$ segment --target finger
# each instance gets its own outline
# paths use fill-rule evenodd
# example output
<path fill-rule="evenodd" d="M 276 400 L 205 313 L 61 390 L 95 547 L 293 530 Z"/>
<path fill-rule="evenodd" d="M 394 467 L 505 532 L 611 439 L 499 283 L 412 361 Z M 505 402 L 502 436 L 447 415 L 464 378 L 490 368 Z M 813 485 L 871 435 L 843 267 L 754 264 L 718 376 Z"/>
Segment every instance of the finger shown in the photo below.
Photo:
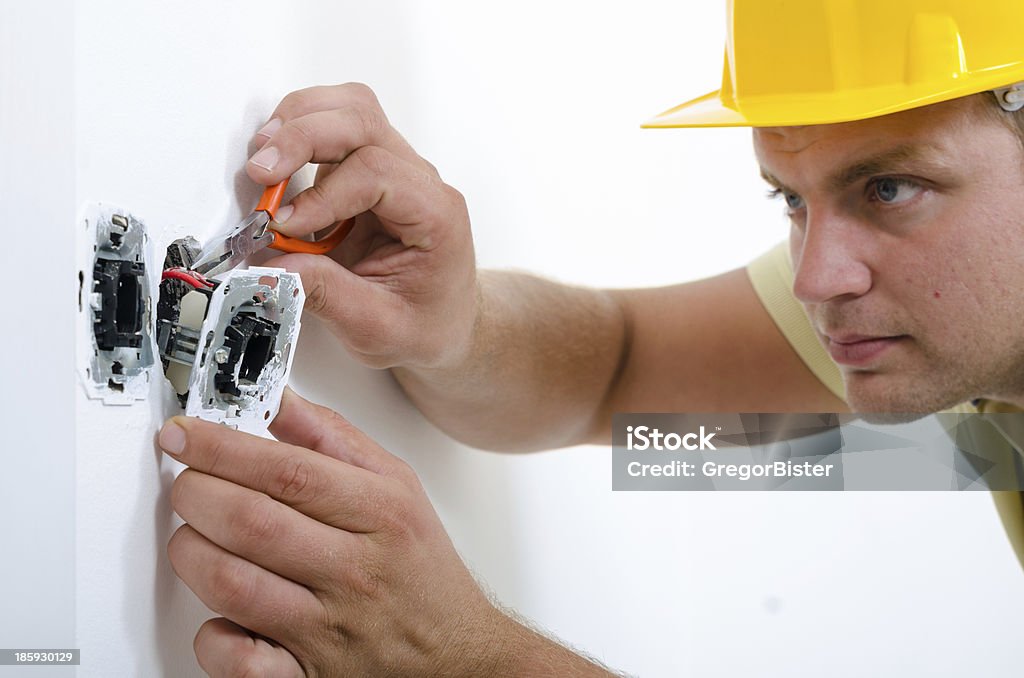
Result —
<path fill-rule="evenodd" d="M 254 635 L 226 618 L 215 618 L 207 621 L 201 626 L 194 639 L 193 646 L 200 667 L 213 678 L 233 676 L 304 678 L 305 674 L 300 664 L 288 650 L 272 641 Z"/>
<path fill-rule="evenodd" d="M 338 164 L 335 163 L 322 163 L 317 166 L 315 174 L 314 183 L 321 182 L 322 178 L 334 170 Z"/>
<path fill-rule="evenodd" d="M 284 97 L 271 115 L 271 119 L 278 118 L 285 122 L 311 113 L 350 106 L 383 110 L 373 89 L 363 83 L 351 82 L 337 85 L 314 86 L 294 91 Z"/>
<path fill-rule="evenodd" d="M 365 140 L 359 143 L 371 144 L 384 147 L 438 177 L 436 168 L 417 153 L 399 132 L 392 127 L 372 90 L 362 83 L 348 83 L 343 85 L 313 87 L 291 93 L 278 105 L 267 124 L 258 131 L 253 139 L 257 147 L 288 145 L 289 140 L 294 140 L 296 134 L 307 136 L 314 147 L 333 145 L 337 140 L 354 135 Z M 288 176 L 277 169 L 266 170 L 264 161 L 260 161 L 246 165 L 250 178 L 260 183 L 277 182 Z M 312 154 L 295 168 L 314 158 Z M 327 128 L 320 128 L 318 124 L 327 121 Z M 264 160 L 274 154 L 264 154 Z M 279 158 L 288 154 L 278 153 Z"/>
<path fill-rule="evenodd" d="M 167 422 L 159 435 L 161 447 L 181 462 L 199 471 L 263 493 L 317 520 L 352 532 L 366 532 L 376 529 L 380 503 L 389 501 L 396 491 L 392 482 L 371 471 L 338 461 L 304 448 L 262 438 L 194 418 L 177 416 Z"/>
<path fill-rule="evenodd" d="M 384 147 L 397 155 L 412 155 L 405 142 L 397 143 L 392 137 L 391 129 L 381 112 L 349 106 L 347 107 L 315 112 L 283 123 L 263 146 L 249 160 L 245 169 L 251 178 L 261 184 L 275 184 L 290 176 L 307 163 L 338 163 L 359 147 L 369 145 Z"/>
<path fill-rule="evenodd" d="M 265 145 L 273 135 L 283 124 L 281 118 L 272 118 L 262 127 L 255 133 L 252 139 L 252 144 L 257 150 Z"/>
<path fill-rule="evenodd" d="M 255 632 L 284 642 L 300 638 L 314 627 L 324 615 L 322 604 L 310 590 L 231 553 L 211 542 L 189 525 L 183 525 L 174 533 L 167 547 L 169 559 L 176 574 L 208 608 Z"/>
<path fill-rule="evenodd" d="M 351 107 L 372 111 L 372 121 L 377 122 L 378 116 L 385 124 L 387 129 L 382 129 L 382 136 L 377 144 L 387 148 L 411 162 L 419 164 L 427 171 L 437 174 L 436 168 L 428 161 L 417 153 L 408 142 L 390 123 L 374 91 L 368 86 L 362 83 L 351 82 L 343 84 L 330 86 L 316 86 L 292 92 L 283 99 L 271 116 L 271 121 L 276 120 L 284 123 L 313 113 Z"/>
<path fill-rule="evenodd" d="M 283 393 L 279 413 L 270 427 L 270 432 L 279 440 L 295 445 L 311 449 L 344 462 L 387 476 L 392 476 L 404 471 L 405 462 L 383 449 L 335 411 L 308 401 L 286 386 Z"/>
<path fill-rule="evenodd" d="M 336 561 L 358 558 L 363 549 L 362 542 L 348 532 L 330 527 L 258 492 L 192 469 L 187 469 L 178 476 L 172 487 L 171 502 L 176 513 L 194 529 L 218 546 L 265 569 L 312 588 L 323 588 L 336 570 Z M 346 500 L 342 497 L 334 497 L 340 503 Z"/>
<path fill-rule="evenodd" d="M 300 274 L 306 294 L 304 310 L 317 315 L 333 328 L 347 349 L 366 365 L 380 369 L 392 367 L 402 353 L 401 349 L 412 341 L 417 341 L 415 329 L 408 324 L 408 303 L 388 286 L 377 282 L 373 276 L 364 275 L 366 267 L 360 264 L 361 273 L 352 272 L 329 256 L 293 253 L 279 256 L 265 262 L 265 266 L 279 268 Z"/>
<path fill-rule="evenodd" d="M 452 189 L 386 149 L 378 146 L 362 146 L 354 151 L 331 173 L 320 182 L 298 194 L 290 203 L 294 210 L 285 223 L 277 225 L 280 230 L 294 236 L 306 235 L 326 226 L 369 211 L 375 214 L 386 232 L 406 246 L 424 250 L 433 250 L 442 239 L 450 224 L 465 216 L 462 198 Z"/>
<path fill-rule="evenodd" d="M 381 229 L 379 221 L 372 212 L 365 212 L 355 218 L 353 227 L 344 240 L 344 246 L 337 247 L 328 254 L 336 261 L 351 270 L 358 268 L 363 269 L 359 264 L 379 259 L 390 254 L 391 250 L 390 246 L 398 246 L 402 250 L 407 249 L 403 244 L 397 241 Z"/>

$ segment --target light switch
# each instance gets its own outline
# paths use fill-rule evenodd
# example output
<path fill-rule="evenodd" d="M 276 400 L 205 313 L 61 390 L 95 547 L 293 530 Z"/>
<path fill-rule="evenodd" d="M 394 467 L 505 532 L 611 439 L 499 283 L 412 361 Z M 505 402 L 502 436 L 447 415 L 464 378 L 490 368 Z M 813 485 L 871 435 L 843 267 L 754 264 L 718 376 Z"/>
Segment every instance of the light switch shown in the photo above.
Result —
<path fill-rule="evenodd" d="M 124 209 L 101 203 L 93 203 L 85 207 L 76 227 L 78 248 L 77 341 L 78 358 L 77 362 L 81 380 L 89 396 L 113 405 L 129 404 L 147 398 L 151 369 L 154 364 L 153 309 L 151 247 L 144 223 Z"/>

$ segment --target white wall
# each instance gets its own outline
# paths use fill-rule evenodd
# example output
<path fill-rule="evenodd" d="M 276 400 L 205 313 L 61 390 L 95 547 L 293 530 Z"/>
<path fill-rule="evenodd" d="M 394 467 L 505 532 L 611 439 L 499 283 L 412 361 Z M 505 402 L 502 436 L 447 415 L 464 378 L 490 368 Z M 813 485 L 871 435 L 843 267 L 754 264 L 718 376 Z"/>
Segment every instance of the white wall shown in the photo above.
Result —
<path fill-rule="evenodd" d="M 46 5 L 22 2 L 13 13 L 7 2 L 0 2 L 0 201 L 3 206 L 5 246 L 0 248 L 0 270 L 8 284 L 0 317 L 0 460 L 0 645 L 4 648 L 75 647 L 75 463 L 73 317 L 75 309 L 74 257 L 70 226 L 74 221 L 73 113 L 70 101 L 73 88 L 73 29 L 71 1 Z M 34 668 L 36 676 L 68 676 L 66 667 Z M 0 667 L 0 676 L 17 675 L 18 667 Z M 46 25 L 46 31 L 25 29 Z"/>
<path fill-rule="evenodd" d="M 3 123 L 4 177 L 14 177 L 19 204 L 48 208 L 36 231 L 70 234 L 74 206 L 94 199 L 123 204 L 148 223 L 158 245 L 188 232 L 205 237 L 249 210 L 258 193 L 241 172 L 248 139 L 284 93 L 311 84 L 362 80 L 374 86 L 394 123 L 469 201 L 481 266 L 524 268 L 569 282 L 615 286 L 662 284 L 696 278 L 740 265 L 786 235 L 779 207 L 765 202 L 745 130 L 641 131 L 637 125 L 652 114 L 716 86 L 721 67 L 722 13 L 717 3 L 454 2 L 259 2 L 85 3 L 34 14 L 26 2 L 9 7 L 3 35 L 51 36 L 58 50 L 35 53 L 65 98 L 11 68 L 0 69 L 0 112 L 12 116 L 11 85 L 31 83 L 30 97 L 50 96 L 50 105 L 17 119 L 25 134 L 12 134 Z M 641 675 L 1015 675 L 1024 581 L 985 493 L 710 494 L 610 492 L 610 451 L 589 447 L 518 458 L 465 449 L 431 428 L 408 404 L 387 375 L 361 368 L 339 352 L 329 335 L 310 318 L 298 346 L 293 386 L 307 396 L 334 407 L 417 468 L 460 550 L 503 601 L 611 665 Z M 41 282 L 50 313 L 33 315 L 33 341 L 52 339 L 53 406 L 37 410 L 4 395 L 8 439 L 0 537 L 19 535 L 19 515 L 39 515 L 40 525 L 68 530 L 72 506 L 58 476 L 76 467 L 74 600 L 67 585 L 51 595 L 53 628 L 15 637 L 50 646 L 69 642 L 55 615 L 73 615 L 84 675 L 198 675 L 190 639 L 207 612 L 171 573 L 163 548 L 177 524 L 166 499 L 176 467 L 154 449 L 152 436 L 175 407 L 160 383 L 147 401 L 128 408 L 100 407 L 71 382 L 71 289 Z M 72 572 L 68 561 L 39 545 L 2 568 L 4 594 Z M 54 276 L 73 275 L 68 239 L 52 236 Z M 32 605 L 22 596 L 3 615 L 1 647 Z M 4 257 L 11 280 L 38 275 L 33 259 Z M 34 387 L 23 361 L 6 367 L 20 390 Z M 73 455 L 68 430 L 71 391 L 77 395 Z M 59 558 L 62 575 L 38 568 Z M 74 67 L 66 54 L 74 31 Z M 74 165 L 62 160 L 74 143 Z"/>

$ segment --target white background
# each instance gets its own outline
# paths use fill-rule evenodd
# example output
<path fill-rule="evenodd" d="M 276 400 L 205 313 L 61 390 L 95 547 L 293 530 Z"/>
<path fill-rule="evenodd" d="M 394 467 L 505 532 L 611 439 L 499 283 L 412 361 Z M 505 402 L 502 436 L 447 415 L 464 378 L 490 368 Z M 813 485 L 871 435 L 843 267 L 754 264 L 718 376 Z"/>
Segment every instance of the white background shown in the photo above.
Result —
<path fill-rule="evenodd" d="M 74 260 L 70 238 L 77 208 L 87 201 L 120 203 L 148 223 L 158 247 L 186 233 L 205 238 L 249 211 L 258 194 L 242 173 L 250 137 L 285 93 L 303 86 L 359 80 L 373 85 L 396 127 L 468 198 L 480 266 L 520 268 L 571 283 L 640 287 L 695 279 L 741 265 L 787 235 L 780 207 L 765 200 L 746 130 L 639 130 L 639 124 L 655 113 L 718 86 L 725 19 L 720 3 L 451 2 L 259 2 L 5 4 L 0 29 L 0 183 L 12 245 L 2 258 L 6 278 L 34 296 L 14 295 L 3 323 L 3 374 L 14 375 L 2 397 L 4 472 L 0 477 L 0 646 L 77 646 L 84 652 L 79 675 L 198 675 L 190 639 L 208 613 L 172 574 L 163 548 L 177 524 L 167 500 L 176 467 L 154 449 L 153 436 L 175 407 L 162 383 L 154 383 L 148 402 L 107 408 L 86 399 L 73 374 Z M 587 447 L 515 458 L 467 449 L 437 432 L 408 404 L 387 374 L 363 369 L 341 354 L 329 334 L 308 317 L 298 347 L 292 385 L 302 394 L 337 409 L 417 468 L 462 554 L 504 603 L 615 668 L 645 676 L 893 676 L 1018 675 L 1023 578 L 986 493 L 704 494 L 611 493 L 609 449 Z"/>

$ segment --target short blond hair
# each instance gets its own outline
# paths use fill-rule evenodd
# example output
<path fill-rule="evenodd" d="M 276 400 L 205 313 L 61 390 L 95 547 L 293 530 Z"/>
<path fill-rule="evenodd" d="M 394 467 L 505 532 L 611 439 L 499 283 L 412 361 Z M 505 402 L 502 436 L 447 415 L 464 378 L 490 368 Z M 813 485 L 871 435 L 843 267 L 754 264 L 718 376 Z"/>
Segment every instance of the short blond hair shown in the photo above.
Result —
<path fill-rule="evenodd" d="M 977 105 L 973 107 L 976 112 L 990 120 L 995 120 L 1006 126 L 1014 135 L 1022 151 L 1024 151 L 1024 109 L 1016 111 L 1006 111 L 1000 104 L 993 92 L 987 91 L 971 95 L 967 98 L 977 101 Z"/>

